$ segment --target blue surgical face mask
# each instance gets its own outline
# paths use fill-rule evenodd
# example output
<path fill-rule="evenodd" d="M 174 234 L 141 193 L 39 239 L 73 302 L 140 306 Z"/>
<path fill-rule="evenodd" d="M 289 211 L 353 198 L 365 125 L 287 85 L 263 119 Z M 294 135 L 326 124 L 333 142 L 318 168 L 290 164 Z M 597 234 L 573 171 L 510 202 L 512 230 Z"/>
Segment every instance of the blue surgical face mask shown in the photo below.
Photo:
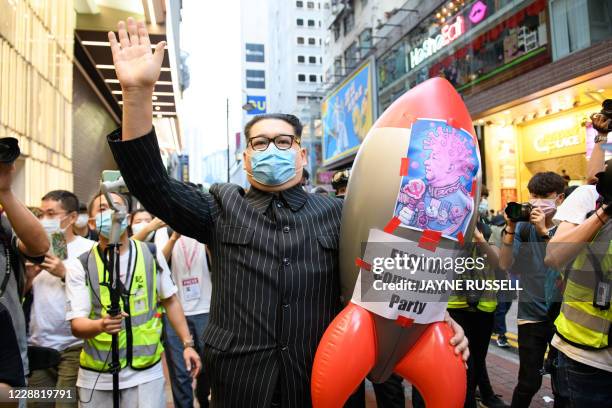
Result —
<path fill-rule="evenodd" d="M 295 160 L 297 151 L 293 149 L 283 150 L 279 150 L 272 142 L 267 149 L 263 151 L 255 151 L 250 154 L 252 171 L 251 175 L 258 183 L 268 186 L 275 186 L 283 184 L 293 178 L 296 174 Z"/>
<path fill-rule="evenodd" d="M 110 237 L 112 226 L 112 220 L 113 210 L 109 209 L 97 214 L 95 219 L 96 223 L 96 229 L 101 235 L 107 239 L 110 239 Z M 120 237 L 126 230 L 128 225 L 127 222 L 127 218 L 124 218 L 121 224 L 120 229 Z"/>

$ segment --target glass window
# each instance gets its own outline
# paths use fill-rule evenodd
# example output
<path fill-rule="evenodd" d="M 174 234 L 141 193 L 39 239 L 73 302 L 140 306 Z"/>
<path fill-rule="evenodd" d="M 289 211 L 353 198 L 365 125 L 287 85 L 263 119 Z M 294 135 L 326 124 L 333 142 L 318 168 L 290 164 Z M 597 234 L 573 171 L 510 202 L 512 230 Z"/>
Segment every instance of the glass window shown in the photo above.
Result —
<path fill-rule="evenodd" d="M 384 88 L 408 72 L 407 67 L 407 60 L 406 45 L 403 41 L 381 57 L 378 62 L 378 82 L 380 88 Z"/>
<path fill-rule="evenodd" d="M 308 39 L 308 44 L 311 45 L 316 45 L 316 39 L 312 37 L 311 37 L 309 38 Z"/>
<path fill-rule="evenodd" d="M 316 57 L 314 56 L 309 56 L 309 63 L 312 64 L 316 64 Z"/>
<path fill-rule="evenodd" d="M 315 27 L 315 20 L 313 20 L 309 19 L 308 22 L 308 27 Z"/>
<path fill-rule="evenodd" d="M 314 2 L 310 1 L 308 2 L 307 3 L 307 8 L 310 9 L 314 9 L 315 7 Z"/>
<path fill-rule="evenodd" d="M 300 18 L 299 18 L 296 20 L 297 26 L 303 26 L 304 24 L 304 20 Z"/>
<path fill-rule="evenodd" d="M 574 51 L 587 47 L 590 43 L 590 33 L 587 27 L 589 27 L 589 16 L 587 4 L 587 0 L 556 0 L 551 3 L 551 16 L 553 44 L 553 57 L 555 60 L 563 57 Z"/>
<path fill-rule="evenodd" d="M 359 49 L 357 43 L 358 42 L 353 42 L 346 50 L 344 54 L 346 67 L 349 71 L 353 69 L 357 64 L 359 59 Z"/>
<path fill-rule="evenodd" d="M 303 1 L 296 1 L 296 7 L 299 8 L 303 8 Z"/>
<path fill-rule="evenodd" d="M 372 49 L 372 30 L 373 29 L 370 28 L 363 30 L 359 36 L 359 42 L 360 48 L 365 51 L 363 52 L 368 52 L 371 47 Z"/>
<path fill-rule="evenodd" d="M 306 77 L 305 74 L 298 74 L 298 81 L 300 82 L 304 82 L 306 81 Z"/>
<path fill-rule="evenodd" d="M 349 33 L 354 27 L 355 22 L 354 17 L 354 12 L 350 12 L 344 17 L 343 21 L 344 27 L 344 33 L 345 35 Z"/>
<path fill-rule="evenodd" d="M 309 75 L 309 82 L 317 82 L 317 76 L 315 75 L 311 75 L 313 74 Z"/>
<path fill-rule="evenodd" d="M 304 44 L 304 37 L 297 37 L 297 44 L 302 45 Z"/>
<path fill-rule="evenodd" d="M 340 24 L 335 23 L 333 27 L 334 36 L 334 40 L 337 41 L 339 38 L 341 33 L 341 29 Z"/>
<path fill-rule="evenodd" d="M 329 9 L 329 3 L 327 2 L 325 2 L 323 8 L 325 9 Z"/>
<path fill-rule="evenodd" d="M 298 63 L 304 63 L 305 61 L 305 56 L 301 55 L 298 55 L 297 58 Z"/>
<path fill-rule="evenodd" d="M 342 75 L 342 59 L 341 57 L 337 57 L 334 61 L 334 74 L 337 75 Z"/>

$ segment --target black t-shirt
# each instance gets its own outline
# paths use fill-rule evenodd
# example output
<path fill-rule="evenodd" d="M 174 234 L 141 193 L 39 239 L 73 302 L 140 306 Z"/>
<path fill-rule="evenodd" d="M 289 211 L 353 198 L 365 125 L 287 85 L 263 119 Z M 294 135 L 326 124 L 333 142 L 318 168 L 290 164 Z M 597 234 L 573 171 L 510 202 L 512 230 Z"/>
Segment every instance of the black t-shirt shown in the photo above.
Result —
<path fill-rule="evenodd" d="M 24 372 L 20 350 L 11 315 L 4 305 L 0 302 L 0 333 L 3 333 L 0 336 L 0 383 L 6 383 L 13 387 L 22 387 L 26 385 Z"/>

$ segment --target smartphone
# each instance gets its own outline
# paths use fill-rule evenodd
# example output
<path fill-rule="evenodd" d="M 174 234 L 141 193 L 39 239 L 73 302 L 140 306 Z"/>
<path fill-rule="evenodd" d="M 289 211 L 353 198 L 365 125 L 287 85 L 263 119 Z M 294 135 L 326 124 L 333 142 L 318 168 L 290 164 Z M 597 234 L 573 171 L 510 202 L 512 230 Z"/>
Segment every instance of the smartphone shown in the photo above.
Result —
<path fill-rule="evenodd" d="M 102 178 L 102 182 L 113 182 L 118 180 L 121 176 L 121 174 L 119 170 L 103 170 L 101 180 Z"/>
<path fill-rule="evenodd" d="M 50 234 L 49 238 L 51 242 L 51 249 L 54 255 L 63 260 L 67 259 L 68 255 L 67 250 L 67 243 L 64 235 L 61 231 L 57 231 Z"/>
<path fill-rule="evenodd" d="M 119 170 L 104 170 L 102 173 L 102 182 L 114 182 L 118 180 L 121 176 L 121 174 Z M 128 194 L 129 190 L 124 186 L 122 186 L 119 190 L 118 192 L 122 194 Z"/>

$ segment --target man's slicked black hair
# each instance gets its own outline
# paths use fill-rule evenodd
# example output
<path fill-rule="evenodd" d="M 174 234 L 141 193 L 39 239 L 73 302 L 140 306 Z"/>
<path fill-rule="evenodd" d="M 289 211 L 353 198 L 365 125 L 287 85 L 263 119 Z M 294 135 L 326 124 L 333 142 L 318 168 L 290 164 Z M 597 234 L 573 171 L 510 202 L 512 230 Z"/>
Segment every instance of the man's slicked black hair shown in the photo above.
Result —
<path fill-rule="evenodd" d="M 41 200 L 43 201 L 50 200 L 60 202 L 61 207 L 68 213 L 73 212 L 77 212 L 79 209 L 79 201 L 76 195 L 70 191 L 64 190 L 53 190 L 44 195 Z"/>
<path fill-rule="evenodd" d="M 250 131 L 253 126 L 258 122 L 262 120 L 269 119 L 276 119 L 284 121 L 291 125 L 293 128 L 298 142 L 300 139 L 302 134 L 303 126 L 298 117 L 290 114 L 276 113 L 270 113 L 256 116 L 248 122 L 245 126 L 244 132 L 246 140 L 248 141 L 250 137 Z"/>
<path fill-rule="evenodd" d="M 539 196 L 546 196 L 554 192 L 555 193 L 560 194 L 564 192 L 565 188 L 565 181 L 562 176 L 554 172 L 540 172 L 535 174 L 530 180 L 527 187 L 530 193 Z"/>

